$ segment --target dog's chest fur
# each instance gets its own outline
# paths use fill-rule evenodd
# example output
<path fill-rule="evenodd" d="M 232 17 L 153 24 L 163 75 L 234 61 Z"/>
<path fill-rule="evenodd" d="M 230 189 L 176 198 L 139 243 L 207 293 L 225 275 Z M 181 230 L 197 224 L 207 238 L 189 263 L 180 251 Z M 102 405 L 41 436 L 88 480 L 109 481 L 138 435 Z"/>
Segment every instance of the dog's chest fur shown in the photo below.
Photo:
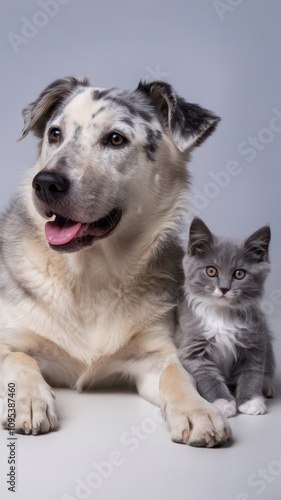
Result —
<path fill-rule="evenodd" d="M 127 344 L 132 337 L 144 329 L 148 319 L 153 320 L 154 313 L 165 309 L 165 305 L 157 298 L 156 294 L 149 294 L 151 282 L 146 286 L 145 279 L 137 289 L 136 284 L 125 279 L 118 279 L 110 269 L 114 270 L 114 262 L 111 267 L 105 264 L 104 257 L 97 251 L 91 257 L 90 265 L 73 256 L 68 259 L 67 266 L 59 266 L 55 256 L 53 261 L 45 261 L 37 251 L 38 259 L 25 259 L 24 275 L 28 277 L 29 286 L 36 291 L 36 300 L 33 296 L 23 301 L 20 309 L 10 311 L 6 308 L 1 323 L 5 325 L 5 316 L 10 327 L 12 316 L 14 328 L 23 327 L 53 341 L 75 358 L 84 363 L 89 364 L 94 360 L 98 360 L 104 356 L 111 356 Z"/>

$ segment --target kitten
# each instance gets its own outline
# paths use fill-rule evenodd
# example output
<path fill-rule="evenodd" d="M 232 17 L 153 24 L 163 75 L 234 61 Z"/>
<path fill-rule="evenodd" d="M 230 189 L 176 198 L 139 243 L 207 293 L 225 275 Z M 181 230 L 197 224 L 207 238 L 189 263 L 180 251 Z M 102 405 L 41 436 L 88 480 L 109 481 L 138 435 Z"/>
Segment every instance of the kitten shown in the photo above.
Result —
<path fill-rule="evenodd" d="M 179 327 L 175 338 L 180 360 L 187 371 L 193 375 L 199 392 L 203 397 L 220 409 L 227 418 L 236 414 L 237 408 L 239 412 L 252 415 L 262 414 L 266 412 L 265 397 L 274 397 L 272 381 L 275 366 L 270 333 L 260 303 L 262 297 L 265 280 L 269 272 L 268 250 L 270 239 L 270 227 L 264 226 L 245 240 L 235 240 L 214 236 L 202 220 L 196 217 L 191 224 L 188 252 L 183 261 L 185 279 L 184 294 L 179 304 Z M 232 392 L 236 389 L 235 398 Z"/>

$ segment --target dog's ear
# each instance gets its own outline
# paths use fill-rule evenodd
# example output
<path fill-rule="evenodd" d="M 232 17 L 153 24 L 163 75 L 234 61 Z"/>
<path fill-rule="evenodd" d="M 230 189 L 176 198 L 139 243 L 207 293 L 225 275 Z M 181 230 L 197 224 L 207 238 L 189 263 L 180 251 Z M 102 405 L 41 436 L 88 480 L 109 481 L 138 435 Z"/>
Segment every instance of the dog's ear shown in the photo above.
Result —
<path fill-rule="evenodd" d="M 18 140 L 22 139 L 32 130 L 36 136 L 42 138 L 43 136 L 46 124 L 64 100 L 65 100 L 80 86 L 86 87 L 91 85 L 88 79 L 78 79 L 74 77 L 68 77 L 63 79 L 59 79 L 50 84 L 39 96 L 37 100 L 33 102 L 25 108 L 24 108 L 22 113 L 24 118 L 24 127 Z"/>
<path fill-rule="evenodd" d="M 215 129 L 220 119 L 218 116 L 196 104 L 187 103 L 184 99 L 178 96 L 173 89 L 171 85 L 161 81 L 156 81 L 149 83 L 140 81 L 137 90 L 146 93 L 151 99 L 158 113 L 160 119 L 164 126 L 170 130 L 174 142 L 180 151 L 183 152 L 193 147 L 200 145 Z"/>

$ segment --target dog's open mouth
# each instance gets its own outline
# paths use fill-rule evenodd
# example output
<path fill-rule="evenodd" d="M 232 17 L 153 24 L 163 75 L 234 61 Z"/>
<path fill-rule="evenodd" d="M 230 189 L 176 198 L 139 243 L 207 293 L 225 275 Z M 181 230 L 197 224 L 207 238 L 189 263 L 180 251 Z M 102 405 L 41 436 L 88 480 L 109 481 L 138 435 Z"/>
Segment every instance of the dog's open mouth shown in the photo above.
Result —
<path fill-rule="evenodd" d="M 45 228 L 45 233 L 47 240 L 52 248 L 65 251 L 76 251 L 83 247 L 91 245 L 94 241 L 108 236 L 115 228 L 120 221 L 122 214 L 122 209 L 113 209 L 109 214 L 91 223 L 82 223 L 64 217 L 58 214 L 55 214 L 55 219 L 46 223 Z"/>

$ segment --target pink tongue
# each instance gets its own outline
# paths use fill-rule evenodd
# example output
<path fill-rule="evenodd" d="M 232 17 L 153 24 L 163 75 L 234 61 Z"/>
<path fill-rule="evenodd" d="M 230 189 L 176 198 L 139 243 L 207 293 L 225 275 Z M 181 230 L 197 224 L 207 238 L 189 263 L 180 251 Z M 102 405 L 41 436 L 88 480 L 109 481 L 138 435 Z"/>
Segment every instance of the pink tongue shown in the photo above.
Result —
<path fill-rule="evenodd" d="M 45 234 L 47 239 L 50 244 L 55 245 L 63 245 L 69 242 L 76 236 L 80 229 L 83 223 L 76 223 L 72 221 L 66 221 L 63 225 L 59 225 L 57 219 L 46 223 L 45 228 Z"/>

